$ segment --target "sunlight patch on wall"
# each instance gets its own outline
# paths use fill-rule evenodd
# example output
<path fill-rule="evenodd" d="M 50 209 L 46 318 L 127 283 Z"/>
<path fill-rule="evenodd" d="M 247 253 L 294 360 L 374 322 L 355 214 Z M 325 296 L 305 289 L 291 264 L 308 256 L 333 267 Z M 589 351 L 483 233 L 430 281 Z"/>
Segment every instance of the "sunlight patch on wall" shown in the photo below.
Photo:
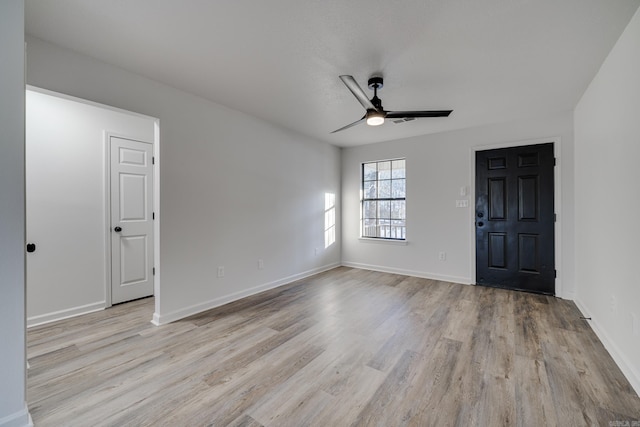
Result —
<path fill-rule="evenodd" d="M 335 241 L 335 226 L 336 222 L 335 205 L 335 194 L 331 193 L 325 193 L 325 229 L 324 233 L 325 237 L 325 249 L 332 245 Z"/>

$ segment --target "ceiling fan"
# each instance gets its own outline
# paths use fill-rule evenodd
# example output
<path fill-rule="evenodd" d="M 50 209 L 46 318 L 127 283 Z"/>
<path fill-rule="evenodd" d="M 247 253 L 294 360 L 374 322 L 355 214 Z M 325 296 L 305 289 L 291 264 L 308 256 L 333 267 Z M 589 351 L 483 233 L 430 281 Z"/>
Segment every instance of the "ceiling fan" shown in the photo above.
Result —
<path fill-rule="evenodd" d="M 383 124 L 386 119 L 399 119 L 405 121 L 426 117 L 448 117 L 453 110 L 404 111 L 387 111 L 383 109 L 381 100 L 377 95 L 377 91 L 383 87 L 383 77 L 373 77 L 368 80 L 368 87 L 375 92 L 373 97 L 370 101 L 365 93 L 352 76 L 348 75 L 341 75 L 340 78 L 347 87 L 366 110 L 365 115 L 360 119 L 354 122 L 336 130 L 330 133 L 335 133 L 347 129 L 363 122 L 371 126 L 377 126 Z"/>

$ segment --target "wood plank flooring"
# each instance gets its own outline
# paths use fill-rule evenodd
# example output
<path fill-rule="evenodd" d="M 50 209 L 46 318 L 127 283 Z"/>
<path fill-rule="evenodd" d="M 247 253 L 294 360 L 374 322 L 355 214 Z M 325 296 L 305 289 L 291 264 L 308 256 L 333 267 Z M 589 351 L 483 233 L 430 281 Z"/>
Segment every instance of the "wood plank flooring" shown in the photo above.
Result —
<path fill-rule="evenodd" d="M 572 302 L 545 296 L 440 282 L 424 279 L 341 267 L 165 326 L 150 325 L 154 299 L 146 299 L 28 330 L 28 403 L 36 426 L 527 426 L 631 425 L 640 420 L 640 400 Z"/>

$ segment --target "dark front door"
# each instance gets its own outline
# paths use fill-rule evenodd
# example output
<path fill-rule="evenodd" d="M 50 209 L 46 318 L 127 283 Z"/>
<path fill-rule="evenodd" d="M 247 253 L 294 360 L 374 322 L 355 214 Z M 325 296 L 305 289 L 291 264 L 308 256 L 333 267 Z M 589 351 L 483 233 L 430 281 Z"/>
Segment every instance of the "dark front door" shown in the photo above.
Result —
<path fill-rule="evenodd" d="M 554 236 L 554 164 L 553 143 L 482 151 L 476 152 L 476 284 L 555 295 Z"/>

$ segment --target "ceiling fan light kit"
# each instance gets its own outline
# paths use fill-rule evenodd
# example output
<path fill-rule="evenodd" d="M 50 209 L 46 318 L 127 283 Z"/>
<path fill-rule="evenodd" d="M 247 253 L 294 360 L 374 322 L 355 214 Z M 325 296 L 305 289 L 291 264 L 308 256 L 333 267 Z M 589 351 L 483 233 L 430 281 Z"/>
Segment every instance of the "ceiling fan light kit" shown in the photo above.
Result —
<path fill-rule="evenodd" d="M 381 112 L 374 110 L 368 110 L 366 116 L 366 121 L 367 125 L 372 126 L 378 126 L 384 123 L 384 116 Z"/>
<path fill-rule="evenodd" d="M 347 87 L 366 110 L 366 114 L 360 119 L 354 122 L 336 130 L 330 133 L 335 133 L 349 128 L 363 122 L 371 126 L 377 126 L 381 125 L 385 122 L 385 118 L 393 119 L 394 123 L 398 123 L 424 117 L 448 117 L 453 110 L 436 110 L 414 111 L 387 111 L 383 109 L 381 100 L 377 95 L 377 90 L 383 88 L 383 77 L 371 77 L 368 81 L 368 87 L 375 92 L 373 98 L 369 99 L 365 93 L 352 76 L 348 75 L 341 75 L 340 78 Z"/>

